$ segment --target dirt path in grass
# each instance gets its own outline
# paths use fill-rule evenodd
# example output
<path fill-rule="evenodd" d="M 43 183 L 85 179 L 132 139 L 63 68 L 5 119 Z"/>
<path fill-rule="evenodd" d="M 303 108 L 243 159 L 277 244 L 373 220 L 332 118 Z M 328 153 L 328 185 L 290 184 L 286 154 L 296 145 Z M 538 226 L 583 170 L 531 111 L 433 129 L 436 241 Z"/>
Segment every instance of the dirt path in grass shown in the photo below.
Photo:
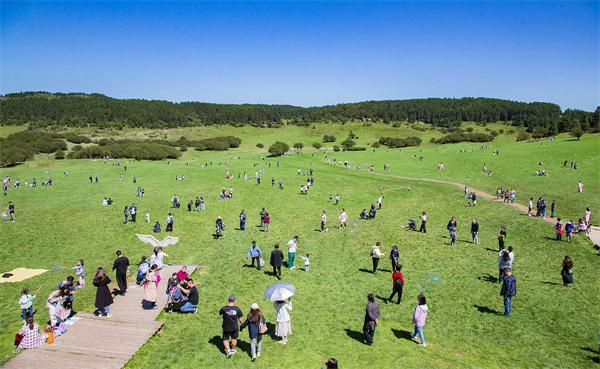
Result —
<path fill-rule="evenodd" d="M 377 173 L 371 173 L 380 176 L 395 178 L 413 181 L 420 181 L 445 184 L 453 186 L 458 188 L 464 191 L 465 185 L 467 188 L 467 192 L 475 192 L 478 197 L 498 202 L 504 203 L 503 201 L 496 199 L 496 196 L 459 182 L 445 180 L 426 178 L 421 178 L 409 177 L 391 174 Z M 596 227 L 592 226 L 588 235 L 594 245 L 600 245 L 600 227 Z M 514 208 L 525 214 L 528 214 L 528 207 L 522 204 L 515 202 L 511 203 L 505 203 L 509 206 Z M 554 218 L 546 217 L 541 219 L 554 225 L 556 223 Z"/>

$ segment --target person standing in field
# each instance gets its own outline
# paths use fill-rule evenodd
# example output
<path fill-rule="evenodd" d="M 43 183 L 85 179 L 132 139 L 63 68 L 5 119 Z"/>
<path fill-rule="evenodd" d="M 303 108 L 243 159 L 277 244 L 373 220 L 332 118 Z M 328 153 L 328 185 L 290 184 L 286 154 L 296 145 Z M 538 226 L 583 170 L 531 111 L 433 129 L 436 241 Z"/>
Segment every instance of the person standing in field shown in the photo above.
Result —
<path fill-rule="evenodd" d="M 246 215 L 245 210 L 242 209 L 242 210 L 239 216 L 240 224 L 240 230 L 244 231 L 245 229 L 246 219 Z"/>
<path fill-rule="evenodd" d="M 586 227 L 587 225 L 588 229 L 591 227 L 592 213 L 588 206 L 585 210 L 585 216 L 584 216 Z"/>
<path fill-rule="evenodd" d="M 420 227 L 419 232 L 427 233 L 426 226 L 427 219 L 427 215 L 425 211 L 423 211 L 420 217 L 421 217 L 421 223 Z"/>
<path fill-rule="evenodd" d="M 572 270 L 573 266 L 573 262 L 570 256 L 565 256 L 562 265 L 561 275 L 564 287 L 568 287 L 568 285 L 573 283 L 573 272 Z"/>
<path fill-rule="evenodd" d="M 579 193 L 583 193 L 583 185 L 582 181 L 579 181 L 578 183 L 577 192 Z"/>
<path fill-rule="evenodd" d="M 397 245 L 393 244 L 391 248 L 389 258 L 391 265 L 392 272 L 396 270 L 396 267 L 399 263 L 399 251 Z"/>
<path fill-rule="evenodd" d="M 379 210 L 381 210 L 382 206 L 383 195 L 380 195 L 377 200 L 378 211 Z"/>
<path fill-rule="evenodd" d="M 15 205 L 10 201 L 9 200 L 8 206 L 8 210 L 11 221 L 11 222 L 15 222 Z"/>
<path fill-rule="evenodd" d="M 172 232 L 173 230 L 174 219 L 171 213 L 168 213 L 168 215 L 166 219 L 166 227 L 165 231 L 168 232 Z"/>
<path fill-rule="evenodd" d="M 246 327 L 248 327 L 249 337 L 251 341 L 251 348 L 252 362 L 255 362 L 261 354 L 262 342 L 262 337 L 265 332 L 263 328 L 266 328 L 266 320 L 263 315 L 259 308 L 258 304 L 254 303 L 251 305 L 251 309 L 246 319 L 239 328 L 242 330 Z"/>
<path fill-rule="evenodd" d="M 325 210 L 323 210 L 322 213 L 321 218 L 321 222 L 320 226 L 321 232 L 325 232 L 328 230 L 326 225 L 326 221 L 327 219 Z"/>
<path fill-rule="evenodd" d="M 97 271 L 93 280 L 93 284 L 97 289 L 96 291 L 95 306 L 98 310 L 99 314 L 108 318 L 111 316 L 110 311 L 110 306 L 113 302 L 112 296 L 109 289 L 108 285 L 111 281 L 105 273 L 104 269 L 101 266 Z"/>
<path fill-rule="evenodd" d="M 554 199 L 551 204 L 551 213 L 550 217 L 553 218 L 554 218 L 556 213 L 555 214 L 556 208 L 556 203 Z"/>
<path fill-rule="evenodd" d="M 242 321 L 243 314 L 240 308 L 236 306 L 236 299 L 234 295 L 230 295 L 228 298 L 228 304 L 220 309 L 219 313 L 222 317 L 222 338 L 224 347 L 228 358 L 236 353 L 237 340 L 239 333 L 239 325 Z"/>
<path fill-rule="evenodd" d="M 501 289 L 500 295 L 504 297 L 504 316 L 509 317 L 512 309 L 512 298 L 516 293 L 516 285 L 517 279 L 512 273 L 511 268 L 506 268 L 504 271 L 503 283 Z"/>
<path fill-rule="evenodd" d="M 365 316 L 363 325 L 364 343 L 368 345 L 372 345 L 374 341 L 374 336 L 376 328 L 379 323 L 380 314 L 380 310 L 379 305 L 375 303 L 375 296 L 370 292 L 367 296 L 368 302 L 366 306 L 365 312 Z"/>
<path fill-rule="evenodd" d="M 128 223 L 129 213 L 129 208 L 126 204 L 123 211 L 124 217 L 124 224 L 126 224 Z"/>
<path fill-rule="evenodd" d="M 270 258 L 270 264 L 273 268 L 273 274 L 279 279 L 281 279 L 281 268 L 283 261 L 284 257 L 283 253 L 279 248 L 279 244 L 275 244 L 274 249 L 271 253 Z"/>
<path fill-rule="evenodd" d="M 159 271 L 164 267 L 164 258 L 168 256 L 165 252 L 164 254 L 162 247 L 155 247 L 154 249 L 154 253 L 151 255 L 149 264 L 153 266 L 155 265 L 158 272 Z"/>
<path fill-rule="evenodd" d="M 257 246 L 256 241 L 253 240 L 251 246 L 248 251 L 247 255 L 247 259 L 250 258 L 252 259 L 252 263 L 251 265 L 253 268 L 256 261 L 256 266 L 259 271 L 261 268 L 260 258 L 262 257 L 262 252 L 259 246 Z"/>
<path fill-rule="evenodd" d="M 146 209 L 145 215 L 145 219 L 146 223 L 149 223 L 150 221 L 150 213 L 149 209 Z"/>
<path fill-rule="evenodd" d="M 402 298 L 404 281 L 404 277 L 401 271 L 402 267 L 401 265 L 397 265 L 394 269 L 392 276 L 393 286 L 393 290 L 386 302 L 388 304 L 393 300 L 394 295 L 398 294 L 397 304 L 400 304 Z"/>
<path fill-rule="evenodd" d="M 382 256 L 384 256 L 380 249 L 381 244 L 379 241 L 371 248 L 370 253 L 370 255 L 372 259 L 372 273 L 375 274 L 378 268 L 379 261 Z"/>
<path fill-rule="evenodd" d="M 478 234 L 479 230 L 479 225 L 476 219 L 472 219 L 471 228 L 472 239 L 472 243 L 479 244 Z"/>
<path fill-rule="evenodd" d="M 120 250 L 116 250 L 116 255 L 117 257 L 113 264 L 112 270 L 116 271 L 116 278 L 119 289 L 119 294 L 124 295 L 127 289 L 127 274 L 129 266 L 129 262 L 128 258 L 123 255 Z"/>
<path fill-rule="evenodd" d="M 531 196 L 528 202 L 528 216 L 532 216 L 533 204 L 533 199 Z"/>
<path fill-rule="evenodd" d="M 264 209 L 263 207 L 260 213 L 260 227 L 263 228 L 264 228 L 264 220 L 266 213 L 265 207 Z"/>
<path fill-rule="evenodd" d="M 454 246 L 456 245 L 457 233 L 457 222 L 455 218 L 456 217 L 452 217 L 447 226 L 448 231 L 449 231 L 450 240 L 450 245 Z"/>
<path fill-rule="evenodd" d="M 504 226 L 501 226 L 501 227 L 498 234 L 498 241 L 499 251 L 500 251 L 505 248 L 505 240 L 507 236 L 507 232 Z"/>
<path fill-rule="evenodd" d="M 345 228 L 347 227 L 347 223 L 348 217 L 346 212 L 344 208 L 343 207 L 342 211 L 339 216 L 340 224 L 340 228 Z"/>
<path fill-rule="evenodd" d="M 75 270 L 76 274 L 78 278 L 78 286 L 79 288 L 83 288 L 85 286 L 85 282 L 84 275 L 85 277 L 84 261 L 83 259 L 79 259 L 77 265 L 71 269 Z"/>
<path fill-rule="evenodd" d="M 294 261 L 297 251 L 299 248 L 297 244 L 299 238 L 296 234 L 287 244 L 288 252 L 288 266 L 290 270 L 294 270 Z"/>
<path fill-rule="evenodd" d="M 288 341 L 288 336 L 292 333 L 292 329 L 290 311 L 292 311 L 292 307 L 291 296 L 288 301 L 275 301 L 274 306 L 276 313 L 276 322 L 275 335 L 281 338 L 280 343 L 285 345 Z"/>
<path fill-rule="evenodd" d="M 269 232 L 269 229 L 271 218 L 268 212 L 266 212 L 264 216 L 263 229 L 264 232 Z"/>
<path fill-rule="evenodd" d="M 426 303 L 426 297 L 422 294 L 418 294 L 418 304 L 415 308 L 412 319 L 414 326 L 414 331 L 411 337 L 415 341 L 417 334 L 419 337 L 421 346 L 425 347 L 426 345 L 423 332 L 423 326 L 425 325 L 428 314 L 428 307 Z"/>

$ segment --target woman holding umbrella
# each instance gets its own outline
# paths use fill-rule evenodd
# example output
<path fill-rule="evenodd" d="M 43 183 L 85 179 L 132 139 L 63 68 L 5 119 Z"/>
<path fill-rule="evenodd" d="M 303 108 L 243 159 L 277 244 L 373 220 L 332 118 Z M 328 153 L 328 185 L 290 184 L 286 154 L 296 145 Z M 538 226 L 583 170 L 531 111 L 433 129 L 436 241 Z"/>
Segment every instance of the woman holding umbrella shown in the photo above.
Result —
<path fill-rule="evenodd" d="M 292 333 L 291 319 L 290 312 L 292 309 L 291 297 L 294 295 L 296 290 L 294 286 L 286 283 L 276 283 L 267 287 L 264 293 L 265 297 L 271 301 L 274 301 L 274 305 L 276 312 L 276 324 L 275 335 L 281 337 L 280 344 L 287 344 L 288 339 L 286 338 Z"/>

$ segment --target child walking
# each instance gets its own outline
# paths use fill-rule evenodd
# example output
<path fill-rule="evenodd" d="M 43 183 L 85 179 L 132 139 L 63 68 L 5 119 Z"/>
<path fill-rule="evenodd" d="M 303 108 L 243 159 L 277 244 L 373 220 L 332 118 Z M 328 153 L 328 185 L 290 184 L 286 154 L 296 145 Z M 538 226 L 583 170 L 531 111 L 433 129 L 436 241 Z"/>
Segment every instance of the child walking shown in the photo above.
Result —
<path fill-rule="evenodd" d="M 305 272 L 309 272 L 310 261 L 309 259 L 309 255 L 308 252 L 305 256 L 301 256 L 301 257 L 304 262 L 304 270 Z"/>
<path fill-rule="evenodd" d="M 24 288 L 22 291 L 21 298 L 20 296 L 19 303 L 21 309 L 22 317 L 22 318 L 25 322 L 27 316 L 33 316 L 33 300 L 35 299 L 35 295 L 31 295 L 28 288 Z"/>
<path fill-rule="evenodd" d="M 85 274 L 84 264 L 84 260 L 83 259 L 79 259 L 77 265 L 71 269 L 74 269 L 76 273 L 78 280 L 78 286 L 79 288 L 83 288 L 85 284 L 84 276 Z"/>
<path fill-rule="evenodd" d="M 415 309 L 412 318 L 414 326 L 414 332 L 411 338 L 415 340 L 418 333 L 420 340 L 420 345 L 424 347 L 426 346 L 422 327 L 425 325 L 428 313 L 428 308 L 426 304 L 426 297 L 422 294 L 418 294 L 418 304 Z"/>

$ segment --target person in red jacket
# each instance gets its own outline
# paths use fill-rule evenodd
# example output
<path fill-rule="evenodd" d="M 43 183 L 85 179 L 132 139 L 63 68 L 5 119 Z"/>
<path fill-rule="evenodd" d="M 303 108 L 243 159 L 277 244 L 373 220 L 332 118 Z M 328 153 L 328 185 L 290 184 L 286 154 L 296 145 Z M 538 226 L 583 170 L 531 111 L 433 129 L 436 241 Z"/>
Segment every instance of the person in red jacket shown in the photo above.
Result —
<path fill-rule="evenodd" d="M 385 303 L 389 304 L 396 293 L 398 295 L 397 304 L 400 304 L 402 297 L 404 281 L 404 277 L 401 271 L 402 265 L 398 264 L 395 269 L 392 275 L 393 281 L 393 289 L 392 293 Z"/>

